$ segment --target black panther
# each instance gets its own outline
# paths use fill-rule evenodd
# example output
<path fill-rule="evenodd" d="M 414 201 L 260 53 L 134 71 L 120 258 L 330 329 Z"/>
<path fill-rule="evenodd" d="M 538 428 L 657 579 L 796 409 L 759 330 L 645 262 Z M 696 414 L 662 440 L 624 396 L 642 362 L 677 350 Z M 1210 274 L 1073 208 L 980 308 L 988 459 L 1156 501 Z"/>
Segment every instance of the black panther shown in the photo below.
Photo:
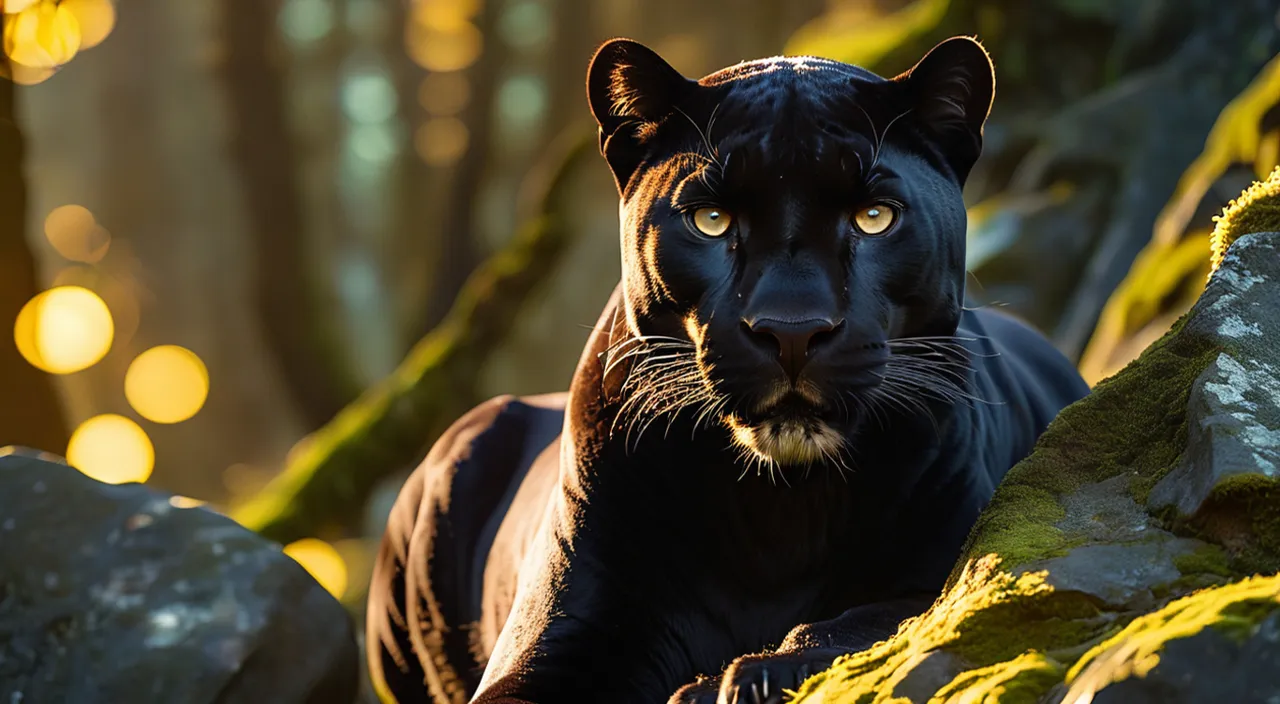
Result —
<path fill-rule="evenodd" d="M 815 58 L 777 58 L 741 63 L 693 81 L 636 41 L 614 39 L 599 48 L 588 69 L 587 96 L 620 197 L 622 276 L 587 343 L 566 394 L 489 400 L 454 423 L 402 489 L 384 536 L 369 599 L 368 650 L 374 683 L 401 701 L 512 703 L 781 702 L 806 676 L 887 636 L 936 598 L 974 522 L 1006 470 L 1027 454 L 1050 419 L 1089 390 L 1068 360 L 1035 330 L 998 311 L 966 306 L 964 183 L 980 151 L 995 84 L 992 63 L 979 42 L 961 36 L 939 43 L 910 70 L 888 80 L 856 66 Z"/>

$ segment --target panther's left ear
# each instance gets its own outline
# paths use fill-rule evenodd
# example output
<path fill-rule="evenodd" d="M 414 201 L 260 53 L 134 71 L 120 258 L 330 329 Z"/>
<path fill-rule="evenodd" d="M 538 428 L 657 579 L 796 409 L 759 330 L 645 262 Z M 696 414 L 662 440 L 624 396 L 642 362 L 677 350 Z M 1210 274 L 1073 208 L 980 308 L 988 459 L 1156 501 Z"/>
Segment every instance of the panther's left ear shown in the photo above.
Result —
<path fill-rule="evenodd" d="M 643 156 L 643 128 L 659 122 L 674 112 L 678 104 L 696 88 L 696 82 L 686 78 L 652 50 L 636 41 L 620 38 L 608 41 L 598 48 L 589 65 L 586 86 L 590 109 L 599 127 L 600 148 L 614 173 L 620 192 L 624 190 L 632 173 Z"/>
<path fill-rule="evenodd" d="M 913 68 L 892 79 L 905 89 L 915 123 L 919 125 L 934 138 L 962 181 L 982 151 L 984 124 L 989 114 L 994 94 L 994 69 L 989 55 L 979 42 L 969 37 L 953 37 L 936 45 Z"/>

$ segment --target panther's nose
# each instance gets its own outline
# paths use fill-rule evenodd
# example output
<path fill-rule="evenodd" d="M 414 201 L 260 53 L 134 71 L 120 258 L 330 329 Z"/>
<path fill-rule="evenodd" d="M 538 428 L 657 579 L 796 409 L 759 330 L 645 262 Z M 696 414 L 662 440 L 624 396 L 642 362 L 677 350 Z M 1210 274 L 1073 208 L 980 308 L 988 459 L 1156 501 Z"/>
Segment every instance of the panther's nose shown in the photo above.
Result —
<path fill-rule="evenodd" d="M 818 347 L 834 338 L 834 332 L 841 324 L 825 318 L 815 318 L 796 321 L 785 321 L 768 318 L 757 318 L 746 322 L 746 326 L 755 337 L 771 337 L 779 347 L 778 358 L 780 364 L 794 385 L 801 371 Z"/>

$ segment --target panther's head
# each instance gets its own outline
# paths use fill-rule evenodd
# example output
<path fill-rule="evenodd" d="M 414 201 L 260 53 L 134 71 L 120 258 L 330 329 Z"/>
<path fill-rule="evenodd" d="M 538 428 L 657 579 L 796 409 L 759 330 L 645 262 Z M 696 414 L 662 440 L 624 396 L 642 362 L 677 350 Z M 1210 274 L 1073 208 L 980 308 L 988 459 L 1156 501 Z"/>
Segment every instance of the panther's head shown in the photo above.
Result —
<path fill-rule="evenodd" d="M 911 351 L 944 352 L 962 312 L 966 216 L 961 186 L 981 151 L 983 128 L 993 98 L 994 78 L 989 56 L 975 40 L 954 37 L 937 45 L 908 72 L 887 80 L 859 67 L 817 58 L 774 58 L 738 64 L 694 81 L 683 76 L 650 49 L 627 39 L 612 40 L 598 49 L 588 72 L 587 93 L 600 133 L 600 148 L 619 186 L 623 291 L 628 338 L 602 356 L 607 365 L 628 364 L 626 412 L 643 424 L 664 412 L 688 411 L 702 421 L 723 423 L 747 457 L 773 465 L 806 464 L 836 455 L 862 422 L 876 395 L 926 382 L 924 367 L 893 363 Z"/>

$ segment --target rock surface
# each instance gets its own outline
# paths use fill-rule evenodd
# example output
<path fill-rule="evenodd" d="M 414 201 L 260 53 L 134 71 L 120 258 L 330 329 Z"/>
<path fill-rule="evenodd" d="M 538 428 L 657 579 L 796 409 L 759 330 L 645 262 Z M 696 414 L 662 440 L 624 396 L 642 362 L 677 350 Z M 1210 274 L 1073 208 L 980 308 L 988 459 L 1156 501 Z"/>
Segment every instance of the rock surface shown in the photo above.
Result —
<path fill-rule="evenodd" d="M 356 698 L 359 664 L 352 622 L 342 606 L 278 547 L 206 508 L 184 508 L 170 496 L 137 484 L 111 485 L 94 481 L 52 457 L 29 451 L 0 448 L 0 704 L 64 703 L 241 702 L 348 704 Z"/>
<path fill-rule="evenodd" d="M 1244 704 L 1280 701 L 1280 458 L 1276 453 L 1280 427 L 1280 232 L 1248 234 L 1233 243 L 1196 305 L 1166 335 L 1117 375 L 1098 384 L 1089 396 L 1063 411 L 1042 437 L 1031 456 L 1011 470 L 976 525 L 945 592 L 927 614 L 904 623 L 895 637 L 841 661 L 803 684 L 797 703 L 939 702 L 1183 702 L 1221 700 Z"/>

